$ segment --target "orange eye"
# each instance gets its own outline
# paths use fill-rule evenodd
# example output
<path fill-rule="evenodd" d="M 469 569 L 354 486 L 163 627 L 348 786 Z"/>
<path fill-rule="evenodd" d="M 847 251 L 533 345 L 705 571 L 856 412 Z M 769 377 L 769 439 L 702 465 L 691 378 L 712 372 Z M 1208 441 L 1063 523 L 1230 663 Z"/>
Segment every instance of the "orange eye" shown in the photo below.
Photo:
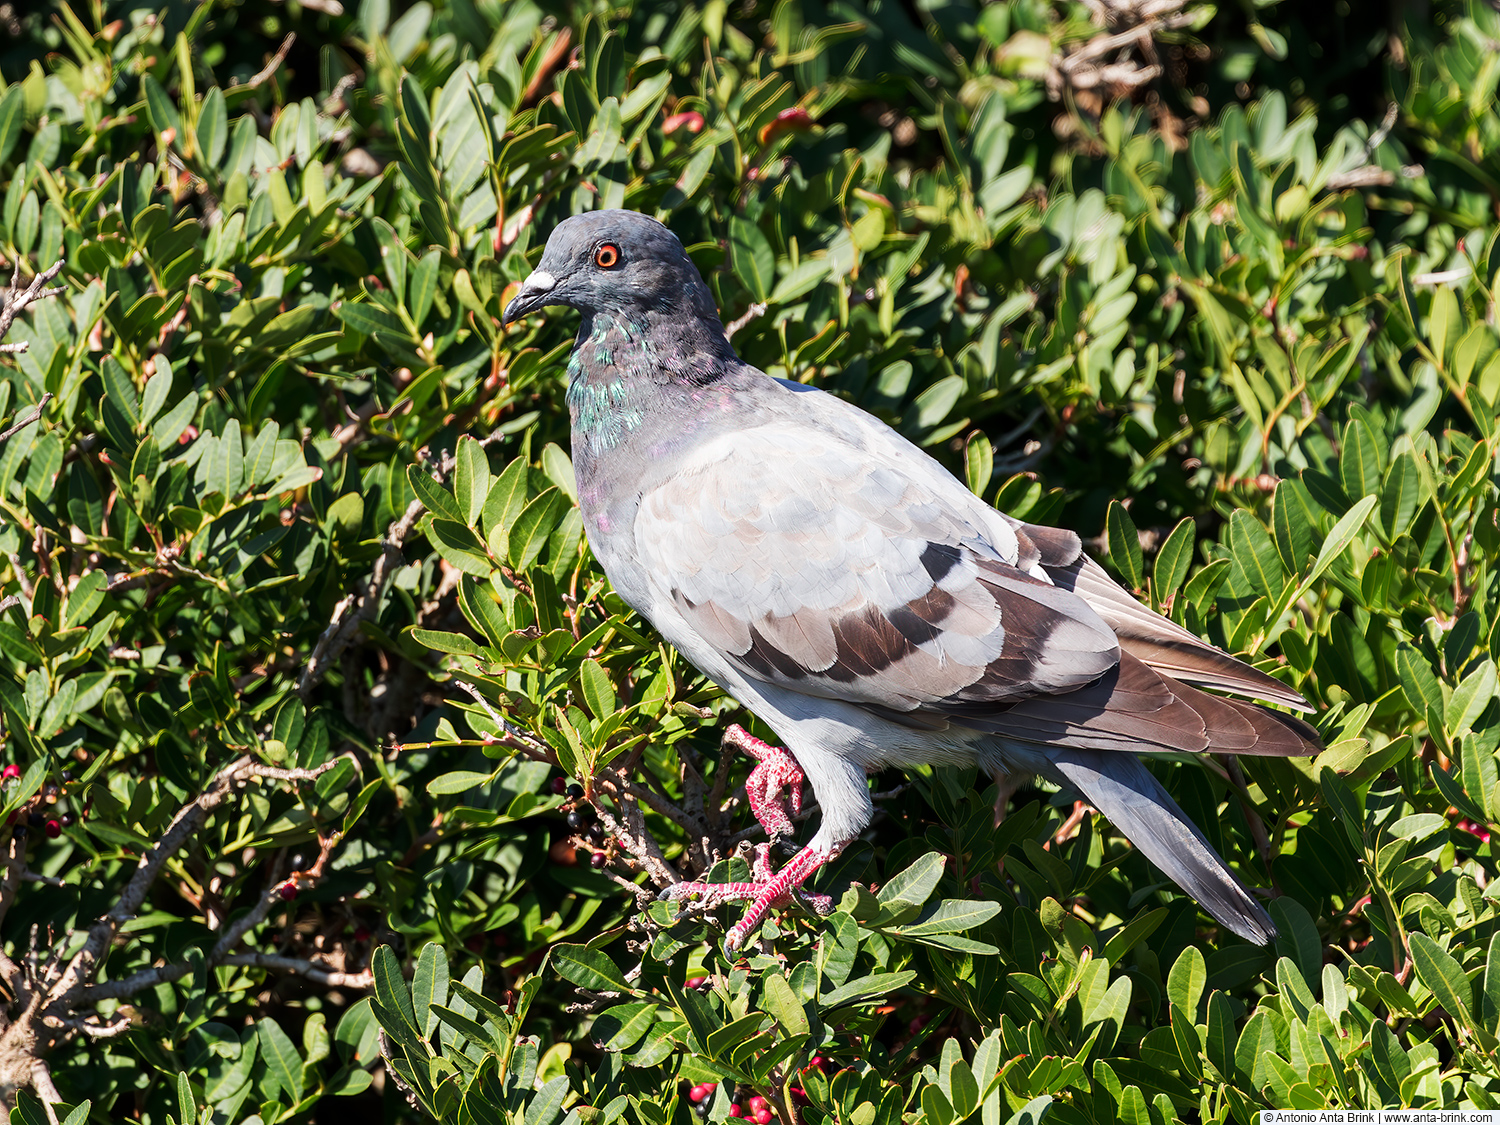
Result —
<path fill-rule="evenodd" d="M 616 245 L 606 242 L 597 248 L 594 255 L 595 264 L 599 267 L 605 269 L 610 269 L 616 266 L 620 259 L 620 252 Z"/>

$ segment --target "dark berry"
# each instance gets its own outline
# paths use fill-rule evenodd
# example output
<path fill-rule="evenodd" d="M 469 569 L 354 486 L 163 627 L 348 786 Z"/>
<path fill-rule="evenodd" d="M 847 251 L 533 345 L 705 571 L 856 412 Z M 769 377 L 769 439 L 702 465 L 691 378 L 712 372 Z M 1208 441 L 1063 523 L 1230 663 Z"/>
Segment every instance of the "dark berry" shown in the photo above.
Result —
<path fill-rule="evenodd" d="M 583 797 L 584 793 L 583 787 L 575 782 L 567 786 L 566 792 L 568 797 L 575 801 Z"/>
<path fill-rule="evenodd" d="M 590 856 L 590 864 L 595 869 L 603 869 L 608 863 L 608 857 L 604 852 L 596 851 Z"/>
<path fill-rule="evenodd" d="M 61 835 L 62 831 L 62 826 L 58 820 L 53 819 L 47 821 L 45 825 L 45 832 L 48 838 L 55 839 Z"/>
<path fill-rule="evenodd" d="M 76 822 L 76 817 L 71 813 L 64 813 L 61 818 L 62 827 L 72 827 Z"/>
<path fill-rule="evenodd" d="M 568 784 L 566 778 L 562 777 L 554 777 L 551 782 L 551 789 L 554 794 L 560 796 L 566 793 L 568 788 Z"/>
<path fill-rule="evenodd" d="M 594 843 L 602 843 L 605 838 L 605 831 L 602 825 L 596 822 L 589 826 L 587 835 Z"/>
<path fill-rule="evenodd" d="M 38 812 L 30 812 L 27 817 L 27 822 L 30 827 L 41 827 L 45 818 Z"/>
<path fill-rule="evenodd" d="M 305 856 L 301 853 L 296 853 L 289 859 L 289 867 L 291 871 L 298 872 L 305 870 L 307 864 Z"/>
<path fill-rule="evenodd" d="M 573 809 L 568 812 L 566 818 L 567 825 L 572 831 L 577 831 L 585 827 L 588 821 L 582 809 Z"/>
<path fill-rule="evenodd" d="M 298 891 L 296 884 L 290 880 L 281 885 L 277 892 L 284 901 L 291 901 L 296 898 Z"/>
<path fill-rule="evenodd" d="M 63 770 L 61 773 L 61 779 L 65 784 L 73 781 L 75 776 L 72 770 Z"/>
<path fill-rule="evenodd" d="M 27 834 L 27 828 L 23 825 L 18 825 L 13 830 L 13 837 L 18 840 L 24 839 Z"/>
<path fill-rule="evenodd" d="M 55 799 L 59 792 L 59 787 L 54 783 L 50 783 L 44 787 L 44 796 L 48 798 Z"/>

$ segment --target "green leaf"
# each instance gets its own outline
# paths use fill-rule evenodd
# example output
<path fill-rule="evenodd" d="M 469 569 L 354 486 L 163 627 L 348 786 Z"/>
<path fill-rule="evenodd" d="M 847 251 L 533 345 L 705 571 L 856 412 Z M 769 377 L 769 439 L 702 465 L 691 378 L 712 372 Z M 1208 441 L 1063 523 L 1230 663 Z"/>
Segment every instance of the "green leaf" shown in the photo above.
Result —
<path fill-rule="evenodd" d="M 757 301 L 766 302 L 774 284 L 775 255 L 769 242 L 754 222 L 740 215 L 733 215 L 729 221 L 729 243 L 731 266 L 735 275 Z"/>
<path fill-rule="evenodd" d="M 981 432 L 975 431 L 965 444 L 965 479 L 971 492 L 981 497 L 988 487 L 993 474 L 994 456 L 993 446 L 989 438 Z"/>
<path fill-rule="evenodd" d="M 222 158 L 228 137 L 228 123 L 225 99 L 221 89 L 215 85 L 209 89 L 199 110 L 197 129 L 197 145 L 202 158 L 211 166 L 217 166 Z"/>
<path fill-rule="evenodd" d="M 1286 571 L 1299 577 L 1308 563 L 1316 520 L 1313 503 L 1305 487 L 1300 481 L 1287 479 L 1278 483 L 1273 500 L 1273 530 L 1277 552 Z"/>
<path fill-rule="evenodd" d="M 875 973 L 849 982 L 818 997 L 819 1008 L 826 1011 L 847 1004 L 885 995 L 905 986 L 918 976 L 915 971 Z"/>
<path fill-rule="evenodd" d="M 1433 939 L 1423 932 L 1413 930 L 1408 937 L 1413 960 L 1419 979 L 1433 994 L 1443 1009 L 1460 1022 L 1467 1022 L 1472 1018 L 1473 1002 L 1471 985 L 1460 964 Z"/>
<path fill-rule="evenodd" d="M 946 863 L 946 857 L 936 852 L 927 852 L 880 888 L 877 897 L 880 904 L 893 906 L 899 904 L 922 906 L 932 894 L 942 876 Z"/>
<path fill-rule="evenodd" d="M 1379 497 L 1382 468 L 1379 449 L 1374 435 L 1365 423 L 1357 419 L 1351 421 L 1346 428 L 1339 463 L 1340 479 L 1347 497 L 1351 502 L 1367 498 L 1373 499 Z"/>
<path fill-rule="evenodd" d="M 1392 460 L 1381 495 L 1381 522 L 1387 537 L 1392 540 L 1407 531 L 1417 511 L 1420 498 L 1420 474 L 1411 454 L 1404 452 Z"/>
<path fill-rule="evenodd" d="M 445 517 L 461 524 L 467 523 L 463 512 L 455 501 L 453 495 L 441 486 L 422 465 L 413 464 L 407 467 L 407 480 L 416 496 L 430 512 L 437 516 Z"/>
<path fill-rule="evenodd" d="M 1206 964 L 1200 950 L 1195 945 L 1188 945 L 1177 958 L 1168 977 L 1167 994 L 1170 1002 L 1179 1007 L 1189 1018 L 1196 1019 L 1199 1001 L 1203 993 L 1207 978 Z"/>
<path fill-rule="evenodd" d="M 1138 590 L 1144 585 L 1144 563 L 1137 530 L 1126 508 L 1119 501 L 1111 501 L 1107 515 L 1107 534 L 1110 560 L 1131 589 Z"/>
<path fill-rule="evenodd" d="M 468 637 L 461 634 L 420 628 L 413 626 L 406 631 L 419 643 L 436 651 L 457 655 L 481 655 L 483 650 L 480 645 Z"/>
<path fill-rule="evenodd" d="M 459 794 L 488 783 L 493 780 L 495 775 L 471 771 L 459 770 L 443 774 L 429 782 L 426 788 L 429 795 L 436 796 Z"/>
<path fill-rule="evenodd" d="M 386 1018 L 380 1018 L 381 1025 L 394 1036 L 404 1030 L 407 1040 L 415 1042 L 420 1040 L 411 994 L 401 973 L 399 962 L 389 945 L 378 945 L 373 953 L 371 965 L 377 1004 L 377 1016 L 390 1016 L 395 1022 L 388 1022 Z"/>
<path fill-rule="evenodd" d="M 555 487 L 551 487 L 532 499 L 521 512 L 510 529 L 508 539 L 508 557 L 511 565 L 518 571 L 525 571 L 535 562 L 567 504 L 566 497 Z"/>
<path fill-rule="evenodd" d="M 1303 588 L 1310 588 L 1353 541 L 1377 503 L 1377 499 L 1374 495 L 1364 497 L 1340 519 L 1326 538 L 1310 572 L 1302 584 Z"/>
<path fill-rule="evenodd" d="M 1403 691 L 1409 703 L 1419 716 L 1426 716 L 1429 708 L 1436 708 L 1440 714 L 1445 703 L 1440 684 L 1430 664 L 1420 651 L 1410 644 L 1402 643 L 1396 648 L 1395 661 Z"/>
<path fill-rule="evenodd" d="M 1486 659 L 1465 677 L 1454 690 L 1445 711 L 1445 723 L 1449 737 L 1460 737 L 1469 732 L 1500 689 L 1495 662 L 1491 659 Z"/>
<path fill-rule="evenodd" d="M 25 122 L 25 101 L 21 83 L 15 83 L 10 85 L 0 97 L 0 164 L 8 159 L 17 140 L 20 136 Z"/>
<path fill-rule="evenodd" d="M 68 595 L 63 623 L 65 629 L 86 625 L 104 601 L 108 577 L 103 570 L 93 570 L 84 575 Z"/>
<path fill-rule="evenodd" d="M 593 991 L 631 992 L 630 987 L 616 965 L 603 953 L 587 946 L 566 944 L 553 947 L 550 960 L 561 976 L 578 986 Z"/>
<path fill-rule="evenodd" d="M 181 121 L 176 107 L 167 92 L 152 74 L 146 73 L 141 80 L 141 88 L 145 95 L 147 110 L 153 129 L 158 135 L 170 129 L 180 133 Z"/>
<path fill-rule="evenodd" d="M 436 1014 L 430 1011 L 433 1004 L 443 1005 L 447 1003 L 449 987 L 449 971 L 447 959 L 440 945 L 430 941 L 422 948 L 414 974 L 411 989 L 414 1014 L 424 1040 L 431 1036 L 438 1022 Z"/>
<path fill-rule="evenodd" d="M 940 934 L 960 933 L 982 924 L 997 914 L 1000 909 L 1000 903 L 968 900 L 943 900 L 925 910 L 917 920 L 911 923 L 892 927 L 889 932 L 908 939 Z"/>
<path fill-rule="evenodd" d="M 612 682 L 596 660 L 589 658 L 584 660 L 580 668 L 580 682 L 585 703 L 596 720 L 603 719 L 613 714 L 618 708 L 618 702 Z"/>
<path fill-rule="evenodd" d="M 1184 518 L 1178 523 L 1162 546 L 1155 561 L 1153 571 L 1153 592 L 1159 604 L 1164 604 L 1171 599 L 1187 576 L 1192 560 L 1195 543 L 1195 527 L 1192 518 Z"/>
<path fill-rule="evenodd" d="M 800 1041 L 810 1035 L 810 1026 L 802 1003 L 792 991 L 783 974 L 769 973 L 764 976 L 765 999 L 766 1009 L 777 1021 L 785 1038 Z"/>
<path fill-rule="evenodd" d="M 490 489 L 491 481 L 489 466 L 485 451 L 478 441 L 466 434 L 458 439 L 454 485 L 454 494 L 463 516 L 463 522 L 472 527 L 477 525 Z"/>
<path fill-rule="evenodd" d="M 1274 600 L 1281 594 L 1285 581 L 1285 575 L 1274 543 L 1260 520 L 1247 511 L 1238 510 L 1233 513 L 1230 523 L 1231 541 L 1236 559 L 1256 591 Z"/>
<path fill-rule="evenodd" d="M 289 1104 L 301 1100 L 304 1088 L 302 1067 L 303 1061 L 296 1047 L 274 1019 L 267 1017 L 258 1021 L 257 1030 L 261 1056 L 267 1064 L 271 1078 L 281 1092 L 286 1093 Z"/>

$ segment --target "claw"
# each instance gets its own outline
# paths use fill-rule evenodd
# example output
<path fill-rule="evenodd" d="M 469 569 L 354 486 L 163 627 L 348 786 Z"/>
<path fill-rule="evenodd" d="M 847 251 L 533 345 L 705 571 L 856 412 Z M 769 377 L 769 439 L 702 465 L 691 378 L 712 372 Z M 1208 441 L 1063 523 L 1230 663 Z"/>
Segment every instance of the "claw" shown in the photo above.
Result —
<path fill-rule="evenodd" d="M 787 802 L 792 816 L 798 816 L 802 810 L 804 774 L 793 756 L 784 748 L 771 745 L 751 735 L 737 723 L 725 732 L 723 743 L 739 749 L 758 763 L 746 780 L 746 793 L 753 814 L 773 841 L 792 834 L 793 826 L 782 800 L 782 787 L 789 787 Z"/>

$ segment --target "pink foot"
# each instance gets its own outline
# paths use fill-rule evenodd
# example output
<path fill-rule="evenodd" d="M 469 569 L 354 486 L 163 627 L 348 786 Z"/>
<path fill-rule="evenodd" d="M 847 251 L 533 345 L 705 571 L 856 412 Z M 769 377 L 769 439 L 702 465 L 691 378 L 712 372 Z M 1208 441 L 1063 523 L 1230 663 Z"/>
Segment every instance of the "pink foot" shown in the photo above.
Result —
<path fill-rule="evenodd" d="M 770 844 L 757 845 L 752 882 L 715 884 L 685 881 L 669 887 L 660 894 L 659 899 L 682 903 L 682 911 L 711 909 L 723 903 L 748 900 L 751 904 L 739 921 L 731 927 L 725 941 L 726 951 L 732 954 L 738 951 L 770 910 L 790 906 L 794 895 L 802 897 L 817 914 L 831 913 L 833 903 L 828 896 L 799 893 L 801 884 L 835 855 L 810 846 L 803 849 L 777 873 L 772 874 L 769 855 Z"/>
<path fill-rule="evenodd" d="M 746 791 L 752 813 L 774 842 L 793 833 L 793 826 L 782 800 L 782 787 L 789 787 L 788 801 L 792 817 L 801 812 L 804 774 L 791 754 L 783 748 L 771 745 L 749 734 L 742 726 L 735 724 L 725 732 L 722 743 L 739 749 L 758 763 L 747 778 Z"/>

